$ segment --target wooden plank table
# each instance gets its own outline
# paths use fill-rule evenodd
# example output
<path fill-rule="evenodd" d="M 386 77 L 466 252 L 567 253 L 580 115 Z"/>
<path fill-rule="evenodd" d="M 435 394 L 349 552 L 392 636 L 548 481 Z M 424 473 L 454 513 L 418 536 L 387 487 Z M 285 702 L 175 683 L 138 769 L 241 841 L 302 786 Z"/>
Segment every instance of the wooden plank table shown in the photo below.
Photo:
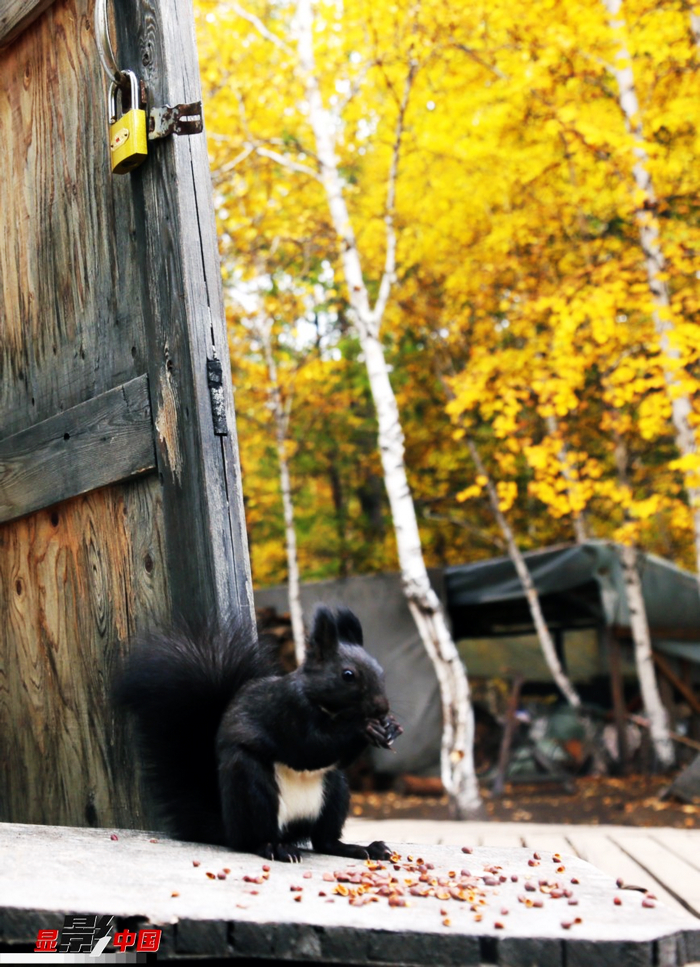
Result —
<path fill-rule="evenodd" d="M 391 822 L 379 826 L 401 857 L 389 863 L 370 864 L 307 853 L 302 865 L 266 864 L 259 857 L 165 839 L 149 832 L 0 824 L 0 962 L 19 963 L 23 952 L 30 958 L 39 929 L 60 929 L 66 914 L 94 914 L 117 917 L 116 928 L 156 925 L 163 931 L 158 959 L 223 958 L 332 964 L 395 965 L 541 967 L 680 967 L 700 959 L 700 921 L 686 910 L 650 900 L 636 890 L 618 889 L 611 876 L 594 868 L 571 849 L 558 856 L 543 848 L 479 845 L 477 839 L 528 834 L 529 826 L 506 828 L 496 824 L 424 824 L 423 836 L 434 837 L 433 826 L 442 829 L 443 844 L 398 844 L 391 835 Z M 375 823 L 354 821 L 348 833 L 365 841 Z M 552 832 L 559 844 L 569 840 L 560 826 Z M 677 852 L 684 844 L 682 837 L 673 837 Z M 651 851 L 646 857 L 650 867 L 658 861 Z M 532 828 L 533 839 L 547 828 Z M 445 844 L 459 832 L 458 843 Z"/>
<path fill-rule="evenodd" d="M 468 842 L 474 845 L 513 847 L 518 846 L 573 854 L 589 862 L 616 880 L 620 877 L 628 884 L 645 886 L 667 905 L 675 909 L 687 911 L 700 918 L 700 829 L 650 828 L 604 825 L 594 825 L 396 820 L 373 820 L 351 819 L 345 829 L 354 836 L 425 843 L 461 845 Z"/>

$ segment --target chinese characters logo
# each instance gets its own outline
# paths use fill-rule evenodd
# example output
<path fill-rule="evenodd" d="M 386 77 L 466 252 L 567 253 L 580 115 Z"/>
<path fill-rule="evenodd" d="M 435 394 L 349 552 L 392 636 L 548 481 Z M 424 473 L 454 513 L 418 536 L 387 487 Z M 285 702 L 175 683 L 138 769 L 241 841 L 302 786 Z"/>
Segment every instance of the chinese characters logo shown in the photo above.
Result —
<path fill-rule="evenodd" d="M 39 929 L 34 953 L 79 953 L 97 956 L 103 953 L 113 953 L 115 949 L 121 952 L 152 953 L 159 949 L 162 931 L 155 928 L 145 928 L 137 930 L 122 929 L 112 933 L 115 916 L 81 915 L 66 915 L 62 929 Z"/>

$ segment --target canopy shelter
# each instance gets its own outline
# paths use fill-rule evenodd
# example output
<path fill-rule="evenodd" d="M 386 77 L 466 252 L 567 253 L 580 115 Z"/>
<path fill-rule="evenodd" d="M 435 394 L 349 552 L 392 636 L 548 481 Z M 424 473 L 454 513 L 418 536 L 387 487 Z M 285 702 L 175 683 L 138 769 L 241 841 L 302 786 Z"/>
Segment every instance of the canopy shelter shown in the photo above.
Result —
<path fill-rule="evenodd" d="M 611 542 L 592 540 L 578 545 L 560 545 L 526 553 L 524 557 L 536 588 L 547 624 L 552 632 L 585 628 L 609 628 L 617 638 L 631 637 L 630 624 L 619 546 Z M 445 568 L 444 576 L 446 598 L 456 639 L 477 638 L 533 632 L 533 623 L 523 588 L 510 558 L 503 557 L 471 564 Z M 655 555 L 640 553 L 638 557 L 644 600 L 655 649 L 700 663 L 700 590 L 696 576 Z"/>
<path fill-rule="evenodd" d="M 582 544 L 553 546 L 523 555 L 561 662 L 572 681 L 594 687 L 588 693 L 596 703 L 600 681 L 609 679 L 620 760 L 624 769 L 628 761 L 627 726 L 624 679 L 637 679 L 620 546 L 608 541 L 589 541 Z M 471 675 L 491 676 L 504 673 L 536 682 L 548 677 L 523 586 L 509 557 L 505 557 L 444 570 L 445 593 L 456 639 Z M 673 701 L 674 689 L 681 693 L 694 715 L 700 715 L 700 699 L 693 687 L 693 678 L 700 680 L 700 590 L 696 576 L 655 555 L 639 553 L 638 558 L 645 607 L 651 635 L 654 662 L 663 679 L 667 704 Z"/>
<path fill-rule="evenodd" d="M 441 719 L 439 688 L 433 668 L 421 642 L 404 597 L 400 574 L 380 574 L 304 584 L 301 591 L 305 622 L 309 627 L 316 604 L 346 605 L 356 612 L 363 624 L 366 646 L 386 670 L 388 694 L 405 731 L 394 752 L 371 750 L 374 769 L 389 773 L 437 774 L 439 766 Z M 631 648 L 620 650 L 619 642 L 630 638 L 628 613 L 618 547 L 611 542 L 591 541 L 583 545 L 551 547 L 524 555 L 541 598 L 544 614 L 558 644 L 571 679 L 583 683 L 596 675 L 617 677 L 612 693 L 618 695 L 618 721 L 621 714 L 622 676 L 635 677 Z M 501 668 L 515 670 L 518 659 L 529 681 L 551 681 L 542 656 L 522 587 L 508 557 L 430 571 L 431 582 L 444 603 L 460 650 L 472 679 L 502 674 Z M 640 554 L 643 588 L 657 656 L 659 651 L 700 663 L 700 602 L 696 577 L 655 556 Z M 289 610 L 286 585 L 255 591 L 256 607 L 272 607 L 281 614 Z M 692 686 L 679 682 L 692 695 Z"/>

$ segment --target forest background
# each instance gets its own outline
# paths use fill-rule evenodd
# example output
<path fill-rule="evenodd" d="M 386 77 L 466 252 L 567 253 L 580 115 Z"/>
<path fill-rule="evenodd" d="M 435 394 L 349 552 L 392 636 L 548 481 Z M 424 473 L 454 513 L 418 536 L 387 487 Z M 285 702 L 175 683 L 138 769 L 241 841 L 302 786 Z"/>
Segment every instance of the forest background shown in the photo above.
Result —
<path fill-rule="evenodd" d="M 486 489 L 489 477 L 521 550 L 587 536 L 627 541 L 696 570 L 693 495 L 700 485 L 696 432 L 700 416 L 700 107 L 700 18 L 684 0 L 627 0 L 619 11 L 612 0 L 493 0 L 460 4 L 445 0 L 318 0 L 314 25 L 315 65 L 370 299 L 380 298 L 393 236 L 396 254 L 381 332 L 405 436 L 407 467 L 428 566 L 464 563 L 506 552 Z M 295 37 L 296 2 L 197 0 L 197 30 L 224 276 L 253 579 L 259 587 L 288 578 L 279 455 L 288 465 L 300 570 L 304 581 L 399 569 L 377 443 L 376 420 L 343 268 L 343 245 L 331 219 L 310 122 L 310 107 Z M 681 447 L 673 408 L 681 401 L 692 440 Z"/>

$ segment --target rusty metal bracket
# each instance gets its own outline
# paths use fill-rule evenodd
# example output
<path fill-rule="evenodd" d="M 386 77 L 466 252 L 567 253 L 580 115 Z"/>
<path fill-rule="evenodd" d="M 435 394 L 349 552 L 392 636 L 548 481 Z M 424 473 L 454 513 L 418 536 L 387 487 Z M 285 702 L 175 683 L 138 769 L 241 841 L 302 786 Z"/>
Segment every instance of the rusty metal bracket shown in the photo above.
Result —
<path fill-rule="evenodd" d="M 148 140 L 162 139 L 171 135 L 193 135 L 203 131 L 203 116 L 202 105 L 201 101 L 187 104 L 180 104 L 173 106 L 167 105 L 162 108 L 154 108 L 150 111 L 148 121 Z"/>
<path fill-rule="evenodd" d="M 228 431 L 223 384 L 223 369 L 221 361 L 214 354 L 214 358 L 208 358 L 206 362 L 207 380 L 210 395 L 214 433 L 219 436 L 228 436 Z"/>

